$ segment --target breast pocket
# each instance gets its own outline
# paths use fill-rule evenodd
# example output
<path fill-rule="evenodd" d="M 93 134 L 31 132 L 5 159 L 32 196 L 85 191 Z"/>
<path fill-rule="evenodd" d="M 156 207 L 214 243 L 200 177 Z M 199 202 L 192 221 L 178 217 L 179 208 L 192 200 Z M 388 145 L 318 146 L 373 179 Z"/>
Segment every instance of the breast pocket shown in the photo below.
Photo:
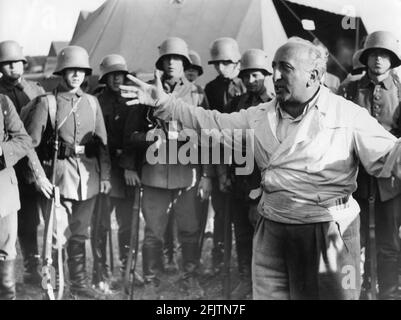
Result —
<path fill-rule="evenodd" d="M 334 168 L 343 169 L 346 164 L 350 161 L 350 156 L 351 140 L 347 133 L 347 129 L 344 127 L 336 127 L 328 127 L 323 130 L 311 141 L 310 145 L 307 149 L 308 162 L 307 167 L 308 171 L 313 172 L 318 172 L 328 168 Z"/>

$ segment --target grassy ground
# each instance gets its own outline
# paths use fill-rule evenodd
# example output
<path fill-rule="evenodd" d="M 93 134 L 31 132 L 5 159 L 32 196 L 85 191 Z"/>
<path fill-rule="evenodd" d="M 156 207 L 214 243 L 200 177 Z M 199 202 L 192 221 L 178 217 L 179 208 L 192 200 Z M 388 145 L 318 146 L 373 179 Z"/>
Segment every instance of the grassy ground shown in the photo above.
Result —
<path fill-rule="evenodd" d="M 20 252 L 19 245 L 17 244 L 18 254 L 16 268 L 17 290 L 17 300 L 42 300 L 42 292 L 41 288 L 23 283 L 23 267 L 22 258 Z M 180 272 L 173 275 L 162 274 L 161 279 L 160 292 L 162 299 L 169 300 L 188 300 L 187 294 L 180 288 L 179 281 L 181 274 Z M 222 290 L 222 285 L 223 277 L 218 275 L 210 278 L 200 277 L 200 283 L 205 292 L 205 299 L 210 300 L 219 300 L 223 299 Z M 113 214 L 112 222 L 113 238 L 114 266 L 113 278 L 117 281 L 120 277 L 118 256 L 117 233 L 117 227 Z M 210 255 L 212 247 L 212 239 L 206 238 L 204 244 L 202 256 L 202 265 L 210 264 Z M 236 269 L 235 250 L 233 250 L 233 256 L 231 262 L 231 287 L 234 288 L 238 281 L 238 274 Z M 87 251 L 87 270 L 89 277 L 91 277 L 93 261 L 90 244 L 88 240 L 86 245 Z M 106 297 L 106 299 L 117 300 L 123 300 L 128 298 L 121 291 L 117 291 L 115 295 Z M 142 256 L 139 252 L 136 271 L 141 275 L 142 273 Z M 136 287 L 134 293 L 134 300 L 139 300 L 144 288 Z M 43 223 L 39 228 L 39 243 L 41 247 L 43 236 Z M 64 299 L 68 299 L 68 281 L 67 279 Z M 140 240 L 143 240 L 143 221 L 140 230 Z"/>

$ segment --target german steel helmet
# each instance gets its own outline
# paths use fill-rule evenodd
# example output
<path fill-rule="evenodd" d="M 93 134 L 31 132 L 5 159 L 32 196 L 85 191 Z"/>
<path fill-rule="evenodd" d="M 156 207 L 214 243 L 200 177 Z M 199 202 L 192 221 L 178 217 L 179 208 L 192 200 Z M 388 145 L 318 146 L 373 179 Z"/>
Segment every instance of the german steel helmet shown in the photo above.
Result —
<path fill-rule="evenodd" d="M 208 64 L 212 64 L 219 61 L 230 61 L 234 63 L 238 62 L 240 60 L 241 56 L 238 45 L 237 41 L 232 38 L 227 37 L 223 37 L 215 40 L 212 44 L 210 48 L 210 52 L 211 58 L 208 62 Z"/>
<path fill-rule="evenodd" d="M 71 68 L 75 68 L 84 69 L 87 75 L 92 75 L 92 70 L 89 63 L 89 56 L 86 50 L 79 46 L 68 46 L 63 48 L 58 55 L 57 60 L 56 69 L 54 72 L 55 75 L 60 75 L 64 69 Z"/>
<path fill-rule="evenodd" d="M 4 62 L 17 61 L 22 61 L 27 64 L 27 61 L 23 54 L 22 49 L 22 48 L 17 42 L 10 40 L 6 41 L 4 41 L 0 43 L 0 63 Z"/>
<path fill-rule="evenodd" d="M 121 72 L 128 73 L 128 69 L 126 61 L 123 56 L 115 54 L 112 54 L 105 56 L 102 60 L 100 64 L 100 77 L 99 81 L 100 83 L 104 83 L 106 75 L 112 72 Z"/>
<path fill-rule="evenodd" d="M 273 74 L 269 71 L 268 66 L 268 61 L 266 53 L 263 50 L 259 49 L 249 49 L 244 52 L 244 53 L 241 58 L 241 63 L 240 72 L 239 76 L 241 77 L 241 73 L 246 70 L 255 69 L 257 69 L 261 71 L 265 76 L 269 75 Z"/>
<path fill-rule="evenodd" d="M 191 64 L 188 52 L 188 47 L 186 43 L 183 39 L 176 37 L 171 37 L 164 40 L 159 47 L 159 57 L 156 63 L 156 69 L 163 70 L 162 62 L 162 58 L 168 55 L 177 55 L 182 57 L 183 59 L 184 68 L 188 68 Z"/>
<path fill-rule="evenodd" d="M 196 51 L 192 50 L 189 51 L 189 56 L 191 63 L 191 67 L 199 71 L 199 76 L 203 74 L 203 70 L 200 56 L 199 55 Z"/>
<path fill-rule="evenodd" d="M 359 59 L 360 59 L 360 56 L 363 50 L 361 49 L 359 50 L 358 50 L 353 54 L 352 61 L 352 65 L 353 71 L 357 71 L 361 69 L 365 69 L 367 67 L 361 63 Z"/>
<path fill-rule="evenodd" d="M 377 31 L 368 35 L 364 46 L 363 50 L 359 59 L 362 64 L 367 65 L 367 60 L 370 53 L 375 49 L 382 49 L 386 50 L 390 53 L 391 59 L 391 69 L 401 65 L 401 61 L 399 57 L 399 45 L 398 41 L 394 35 L 390 32 L 386 31 Z"/>

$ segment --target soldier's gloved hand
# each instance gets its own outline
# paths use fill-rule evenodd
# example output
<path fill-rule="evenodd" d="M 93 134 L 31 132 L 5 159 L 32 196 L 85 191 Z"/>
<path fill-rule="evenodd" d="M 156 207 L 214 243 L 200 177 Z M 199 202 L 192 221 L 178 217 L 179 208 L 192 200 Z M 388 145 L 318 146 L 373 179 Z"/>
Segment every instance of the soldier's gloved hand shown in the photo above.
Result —
<path fill-rule="evenodd" d="M 141 182 L 138 174 L 136 171 L 125 169 L 124 172 L 124 176 L 126 185 L 135 187 L 136 186 L 140 186 L 141 184 Z"/>
<path fill-rule="evenodd" d="M 206 200 L 210 197 L 212 189 L 212 182 L 210 177 L 208 177 L 202 176 L 199 183 L 197 193 L 198 197 L 199 195 L 202 201 Z"/>
<path fill-rule="evenodd" d="M 100 193 L 108 194 L 111 190 L 111 185 L 110 181 L 106 180 L 102 180 L 100 183 Z"/>
<path fill-rule="evenodd" d="M 53 193 L 53 186 L 49 180 L 45 176 L 41 176 L 36 182 L 36 186 L 37 190 L 41 192 L 47 199 L 50 199 L 52 197 Z"/>
<path fill-rule="evenodd" d="M 134 84 L 130 86 L 128 85 L 120 85 L 121 92 L 121 96 L 125 98 L 132 99 L 126 102 L 127 105 L 143 104 L 155 107 L 159 106 L 168 99 L 169 95 L 164 91 L 163 86 L 161 82 L 160 76 L 160 71 L 156 70 L 155 73 L 155 84 L 148 84 L 129 74 L 127 74 L 127 78 Z"/>

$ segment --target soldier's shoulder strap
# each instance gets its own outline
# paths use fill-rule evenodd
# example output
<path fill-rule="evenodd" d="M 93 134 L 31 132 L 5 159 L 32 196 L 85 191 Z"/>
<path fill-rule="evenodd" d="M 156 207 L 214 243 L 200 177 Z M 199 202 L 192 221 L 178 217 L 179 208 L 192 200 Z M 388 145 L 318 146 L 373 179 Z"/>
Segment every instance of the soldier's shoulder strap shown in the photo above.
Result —
<path fill-rule="evenodd" d="M 95 130 L 96 124 L 97 106 L 98 105 L 97 98 L 95 96 L 88 94 L 84 94 L 88 100 L 89 104 L 93 114 L 94 126 L 94 128 L 93 133 Z"/>
<path fill-rule="evenodd" d="M 44 93 L 44 94 L 37 96 L 24 106 L 22 108 L 20 112 L 20 118 L 24 123 L 29 113 L 42 99 L 46 99 L 45 101 L 47 102 L 47 95 L 51 94 L 49 93 Z"/>
<path fill-rule="evenodd" d="M 51 124 L 53 131 L 55 128 L 56 119 L 57 105 L 56 96 L 53 94 L 48 94 L 44 97 L 46 97 L 48 106 L 48 112 Z"/>
<path fill-rule="evenodd" d="M 57 103 L 56 98 L 54 94 L 48 94 L 44 97 L 46 97 L 48 105 L 49 116 L 51 124 L 53 129 L 55 129 L 56 116 L 57 108 Z M 85 94 L 89 102 L 93 115 L 94 123 L 96 123 L 97 104 L 95 100 L 95 97 L 91 96 L 92 95 Z"/>
<path fill-rule="evenodd" d="M 45 92 L 43 88 L 39 83 L 31 81 L 25 80 L 25 84 L 24 89 L 25 94 L 27 95 L 30 100 L 32 100 L 38 96 L 43 95 Z"/>

